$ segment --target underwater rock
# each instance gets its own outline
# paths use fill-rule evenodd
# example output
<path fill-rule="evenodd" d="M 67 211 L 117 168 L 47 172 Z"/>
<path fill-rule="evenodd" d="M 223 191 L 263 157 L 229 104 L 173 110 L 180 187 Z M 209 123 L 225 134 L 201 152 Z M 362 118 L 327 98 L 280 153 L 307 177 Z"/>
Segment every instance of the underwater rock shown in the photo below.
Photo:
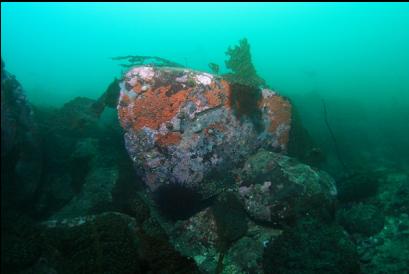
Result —
<path fill-rule="evenodd" d="M 273 229 L 269 227 L 265 227 L 249 222 L 249 229 L 247 234 L 232 245 L 227 254 L 225 260 L 225 269 L 227 271 L 222 273 L 264 273 L 263 268 L 263 256 L 267 245 L 276 239 L 281 235 L 282 231 Z M 229 271 L 231 269 L 234 271 Z"/>
<path fill-rule="evenodd" d="M 359 233 L 368 236 L 374 235 L 382 230 L 384 226 L 384 220 L 385 218 L 382 212 L 374 205 L 360 203 L 349 208 L 340 209 L 337 213 L 337 218 L 339 223 L 351 234 L 355 233 Z"/>
<path fill-rule="evenodd" d="M 265 246 L 280 235 L 281 231 L 269 227 L 265 227 L 257 225 L 246 218 L 234 222 L 244 222 L 247 228 L 243 235 L 237 239 L 228 247 L 224 249 L 221 242 L 225 236 L 218 226 L 217 219 L 214 209 L 210 208 L 206 208 L 192 216 L 186 220 L 178 221 L 172 225 L 161 221 L 161 225 L 165 228 L 172 244 L 182 255 L 190 257 L 194 260 L 201 273 L 262 273 L 263 254 Z M 222 261 L 220 259 L 223 252 Z M 241 216 L 235 216 L 240 218 Z"/>
<path fill-rule="evenodd" d="M 93 215 L 57 221 L 48 221 L 43 223 L 44 231 L 44 235 L 47 239 L 48 244 L 54 251 L 49 254 L 47 259 L 50 265 L 60 273 L 141 273 L 141 268 L 139 258 L 139 240 L 137 232 L 138 228 L 134 219 L 126 215 L 118 213 L 108 212 L 98 215 Z"/>
<path fill-rule="evenodd" d="M 240 92 L 235 91 L 235 86 L 215 75 L 186 69 L 141 66 L 133 68 L 126 74 L 122 83 L 119 101 L 117 109 L 121 124 L 125 131 L 125 141 L 127 150 L 136 168 L 152 192 L 167 184 L 177 184 L 210 196 L 215 194 L 221 186 L 208 190 L 203 182 L 212 172 L 220 171 L 224 173 L 262 146 L 277 151 L 286 151 L 291 119 L 291 105 L 287 100 L 268 89 L 258 89 L 258 100 L 241 100 L 245 90 L 244 86 L 240 86 Z M 255 88 L 249 87 L 248 90 L 252 92 Z"/>
<path fill-rule="evenodd" d="M 19 213 L 2 210 L 1 240 L 1 273 L 22 273 L 20 271 L 32 265 L 38 259 L 42 252 L 43 243 L 41 239 L 41 231 L 35 225 L 34 221 L 30 218 Z"/>
<path fill-rule="evenodd" d="M 73 167 L 76 171 L 75 176 L 70 177 L 74 181 L 71 184 L 76 194 L 71 200 L 52 217 L 56 219 L 70 218 L 98 213 L 111 209 L 112 205 L 112 193 L 118 180 L 119 175 L 119 171 L 117 166 L 104 157 L 107 157 L 102 153 L 97 139 L 89 138 L 79 139 L 71 155 L 71 160 Z"/>
<path fill-rule="evenodd" d="M 218 253 L 217 246 L 218 241 L 217 226 L 212 210 L 209 208 L 198 213 L 187 220 L 177 222 L 173 227 L 167 231 L 174 245 L 183 255 L 192 257 L 200 270 L 205 273 L 212 273 L 216 269 Z"/>
<path fill-rule="evenodd" d="M 135 185 L 140 183 L 135 178 L 135 173 L 124 145 L 122 130 L 118 122 L 116 112 L 105 112 L 101 118 L 93 110 L 94 100 L 83 97 L 77 97 L 60 108 L 35 107 L 35 118 L 39 126 L 41 136 L 44 141 L 40 147 L 44 156 L 43 161 L 42 187 L 37 192 L 37 200 L 33 207 L 36 215 L 42 218 L 47 218 L 53 215 L 60 215 L 66 217 L 71 217 L 97 213 L 112 208 L 113 201 L 118 208 L 129 202 L 127 198 L 134 194 L 129 189 L 136 189 Z M 127 196 L 123 195 L 120 199 L 112 197 L 116 191 L 128 182 L 132 184 L 126 189 Z M 123 175 L 129 170 L 131 174 Z M 118 199 L 123 205 L 117 204 Z"/>
<path fill-rule="evenodd" d="M 374 207 L 369 205 L 356 205 L 346 211 L 341 209 L 337 215 L 343 217 L 344 221 L 348 222 L 355 228 L 360 228 L 360 230 L 368 231 L 376 233 L 363 233 L 359 234 L 355 233 L 351 235 L 357 243 L 358 252 L 362 265 L 362 272 L 369 274 L 392 273 L 406 273 L 409 268 L 409 262 L 407 259 L 409 256 L 409 218 L 408 214 L 409 202 L 409 184 L 407 172 L 398 171 L 394 169 L 390 170 L 386 169 L 378 177 L 378 193 L 367 202 L 373 203 L 377 208 L 377 210 L 363 210 L 358 211 L 354 208 Z M 380 224 L 384 225 L 379 232 Z M 356 214 L 344 215 L 349 212 Z"/>
<path fill-rule="evenodd" d="M 57 112 L 53 122 L 54 124 L 59 126 L 58 131 L 63 134 L 68 136 L 77 138 L 81 137 L 98 136 L 101 131 L 100 123 L 99 125 L 98 120 L 100 114 L 95 108 L 96 101 L 86 97 L 77 97 L 72 100 L 68 102 Z"/>
<path fill-rule="evenodd" d="M 275 240 L 268 244 L 264 253 L 264 273 L 271 274 L 296 274 L 301 273 L 305 274 L 322 273 L 340 274 L 343 273 L 356 274 L 361 273 L 360 266 L 356 249 L 352 241 L 348 237 L 341 227 L 333 224 L 327 224 L 312 218 L 306 218 L 299 221 L 296 226 L 287 229 Z"/>
<path fill-rule="evenodd" d="M 33 206 L 34 214 L 42 218 L 66 218 L 98 213 L 107 210 L 120 209 L 127 212 L 132 206 L 128 206 L 139 184 L 142 188 L 142 184 L 137 180 L 134 169 L 125 150 L 122 129 L 118 122 L 116 112 L 105 112 L 101 118 L 92 110 L 96 101 L 85 97 L 77 97 L 58 109 L 39 107 L 35 108 L 35 117 L 40 127 L 43 140 L 41 148 L 44 156 L 42 182 L 36 202 Z"/>
<path fill-rule="evenodd" d="M 78 138 L 72 148 L 70 154 L 66 155 L 66 165 L 60 177 L 53 176 L 46 181 L 46 185 L 43 190 L 44 194 L 42 198 L 45 207 L 49 207 L 48 212 L 45 217 L 50 217 L 55 219 L 70 218 L 103 212 L 107 210 L 119 210 L 131 214 L 133 209 L 132 208 L 137 206 L 134 199 L 139 186 L 142 187 L 142 183 L 138 179 L 130 162 L 126 151 L 124 147 L 120 145 L 115 148 L 117 144 L 123 142 L 121 132 L 115 133 L 111 130 L 98 138 Z M 103 138 L 102 136 L 108 137 L 111 134 L 110 138 Z"/>
<path fill-rule="evenodd" d="M 365 171 L 360 171 L 352 174 L 344 178 L 337 180 L 338 195 L 338 199 L 343 203 L 361 201 L 366 199 L 377 194 L 379 184 L 378 179 L 379 175 L 373 172 Z"/>
<path fill-rule="evenodd" d="M 403 213 L 398 216 L 390 216 L 386 218 L 383 230 L 379 233 L 373 236 L 357 240 L 358 253 L 362 264 L 362 272 L 366 274 L 397 273 L 406 273 L 409 268 L 409 260 L 406 259 L 409 257 L 409 217 L 407 213 Z"/>
<path fill-rule="evenodd" d="M 81 191 L 85 181 L 84 179 L 92 167 L 93 159 L 99 155 L 103 155 L 98 144 L 103 135 L 101 128 L 98 124 L 96 118 L 89 117 L 88 113 L 88 109 L 94 101 L 90 99 L 86 98 L 77 97 L 58 109 L 53 109 L 41 107 L 35 108 L 35 118 L 39 126 L 42 142 L 40 148 L 44 156 L 43 161 L 43 170 L 41 187 L 38 192 L 37 199 L 34 209 L 36 215 L 46 217 L 51 215 L 71 201 L 74 196 L 78 195 Z M 108 155 L 105 153 L 104 158 L 108 158 L 115 150 Z"/>
<path fill-rule="evenodd" d="M 329 175 L 322 171 L 313 170 L 310 166 L 303 164 L 292 158 L 276 153 L 264 150 L 260 150 L 254 155 L 249 157 L 239 175 L 238 185 L 241 198 L 249 215 L 256 220 L 276 224 L 284 224 L 293 221 L 298 217 L 307 214 L 328 217 L 331 213 L 337 192 L 334 181 Z"/>
<path fill-rule="evenodd" d="M 218 244 L 219 250 L 223 251 L 229 248 L 231 244 L 240 238 L 245 235 L 248 229 L 248 219 L 245 211 L 236 193 L 226 191 L 218 195 L 217 199 L 212 206 L 212 212 L 215 219 L 219 241 Z"/>
<path fill-rule="evenodd" d="M 16 205 L 25 205 L 31 202 L 39 185 L 41 173 L 41 152 L 39 148 L 39 142 L 37 125 L 34 121 L 32 108 L 27 99 L 24 91 L 20 83 L 16 80 L 15 76 L 6 71 L 3 60 L 2 59 L 1 78 L 1 165 L 2 169 L 8 172 L 1 172 L 2 190 L 2 204 L 9 203 Z"/>
<path fill-rule="evenodd" d="M 113 108 L 115 108 L 117 105 L 120 89 L 119 86 L 119 80 L 115 78 L 114 79 L 109 85 L 107 89 L 98 99 L 92 106 L 93 112 L 100 117 L 106 107 Z"/>
<path fill-rule="evenodd" d="M 192 260 L 182 256 L 169 244 L 167 240 L 148 235 L 147 231 L 140 227 L 137 220 L 127 215 L 116 212 L 106 212 L 101 214 L 56 220 L 49 220 L 40 224 L 43 228 L 43 235 L 47 240 L 46 262 L 60 273 L 150 273 L 197 273 L 196 268 Z"/>
<path fill-rule="evenodd" d="M 409 212 L 409 174 L 406 172 L 392 172 L 380 180 L 380 188 L 378 196 L 378 200 L 380 204 L 384 211 L 388 213 L 393 215 L 397 215 L 401 213 L 405 213 Z"/>

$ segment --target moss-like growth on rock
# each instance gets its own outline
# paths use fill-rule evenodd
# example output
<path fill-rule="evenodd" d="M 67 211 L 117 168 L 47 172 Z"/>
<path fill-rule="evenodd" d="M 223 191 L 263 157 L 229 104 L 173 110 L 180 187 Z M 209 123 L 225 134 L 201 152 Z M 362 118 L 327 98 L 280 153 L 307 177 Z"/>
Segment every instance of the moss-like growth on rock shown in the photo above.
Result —
<path fill-rule="evenodd" d="M 140 272 L 140 268 L 138 256 L 138 241 L 136 236 L 130 228 L 127 219 L 118 214 L 104 214 L 97 217 L 94 221 L 70 228 L 64 228 L 52 230 L 48 232 L 47 237 L 51 246 L 58 250 L 59 256 L 57 256 L 57 269 L 59 273 L 136 273 Z"/>
<path fill-rule="evenodd" d="M 2 209 L 1 243 L 1 273 L 19 273 L 24 269 L 34 264 L 40 256 L 42 251 L 42 240 L 39 229 L 35 225 L 31 219 L 16 213 L 4 212 Z"/>

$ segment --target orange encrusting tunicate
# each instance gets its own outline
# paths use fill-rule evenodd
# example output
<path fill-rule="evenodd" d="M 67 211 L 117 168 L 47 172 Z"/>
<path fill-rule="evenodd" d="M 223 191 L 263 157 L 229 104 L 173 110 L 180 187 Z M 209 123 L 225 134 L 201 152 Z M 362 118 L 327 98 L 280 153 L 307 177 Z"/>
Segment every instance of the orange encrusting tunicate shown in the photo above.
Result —
<path fill-rule="evenodd" d="M 136 132 L 144 128 L 153 130 L 156 144 L 165 147 L 171 145 L 179 145 L 184 135 L 167 126 L 172 124 L 183 108 L 190 107 L 189 102 L 193 103 L 194 108 L 188 115 L 192 119 L 196 114 L 206 110 L 220 107 L 228 111 L 232 111 L 232 88 L 229 82 L 220 78 L 208 77 L 212 79 L 205 83 L 196 80 L 193 84 L 174 79 L 181 79 L 180 72 L 164 70 L 154 75 L 153 79 L 144 78 L 139 75 L 127 80 L 132 90 L 123 90 L 118 107 L 119 118 L 123 127 L 131 129 Z M 263 95 L 257 104 L 259 108 L 264 110 L 269 121 L 266 130 L 274 136 L 276 144 L 284 148 L 288 143 L 291 118 L 291 105 L 287 100 L 271 91 L 263 91 Z M 209 137 L 214 132 L 223 132 L 227 130 L 226 125 L 218 122 L 211 124 L 204 129 L 205 136 Z M 188 138 L 192 139 L 198 137 L 196 133 Z M 157 79 L 161 80 L 158 85 Z M 234 104 L 242 103 L 239 101 Z"/>
<path fill-rule="evenodd" d="M 185 101 L 192 88 L 181 90 L 169 96 L 165 93 L 171 89 L 171 85 L 168 85 L 154 89 L 150 89 L 144 93 L 141 97 L 137 99 L 138 103 L 133 105 L 131 109 L 126 109 L 124 115 L 133 117 L 132 126 L 134 130 L 138 130 L 144 127 L 148 127 L 157 130 L 161 124 L 169 121 L 178 113 L 180 105 Z"/>
<path fill-rule="evenodd" d="M 211 89 L 206 91 L 204 95 L 208 102 L 209 107 L 215 107 L 219 106 L 223 104 L 227 107 L 230 107 L 229 101 L 231 96 L 230 91 L 230 85 L 225 80 L 221 80 L 220 83 L 222 84 L 222 88 L 218 88 L 215 82 L 213 80 L 210 85 Z"/>
<path fill-rule="evenodd" d="M 291 105 L 288 101 L 281 97 L 273 95 L 268 97 L 263 98 L 260 102 L 260 108 L 267 108 L 270 121 L 270 125 L 268 129 L 271 133 L 277 132 L 279 125 L 286 125 L 291 126 L 288 124 L 291 119 Z M 279 136 L 278 141 L 281 145 L 287 145 L 289 137 L 289 132 L 287 129 L 284 133 Z"/>
<path fill-rule="evenodd" d="M 188 100 L 199 103 L 199 99 L 195 97 L 190 96 L 193 88 L 182 89 L 176 92 L 168 93 L 171 89 L 172 85 L 161 86 L 155 89 L 150 88 L 143 92 L 141 83 L 136 82 L 132 89 L 136 93 L 141 95 L 136 99 L 137 103 L 132 104 L 129 95 L 123 94 L 121 98 L 122 107 L 118 109 L 120 119 L 123 126 L 130 125 L 135 131 L 145 127 L 158 130 L 162 124 L 168 122 L 177 115 L 180 110 L 181 105 Z M 214 81 L 211 82 L 210 89 L 204 92 L 204 96 L 207 101 L 207 106 L 211 108 L 221 106 L 230 107 L 229 101 L 230 99 L 230 86 L 227 81 L 221 80 L 221 87 L 218 87 Z M 171 132 L 164 135 L 156 135 L 156 143 L 163 146 L 178 144 L 182 138 L 181 134 L 177 132 Z"/>

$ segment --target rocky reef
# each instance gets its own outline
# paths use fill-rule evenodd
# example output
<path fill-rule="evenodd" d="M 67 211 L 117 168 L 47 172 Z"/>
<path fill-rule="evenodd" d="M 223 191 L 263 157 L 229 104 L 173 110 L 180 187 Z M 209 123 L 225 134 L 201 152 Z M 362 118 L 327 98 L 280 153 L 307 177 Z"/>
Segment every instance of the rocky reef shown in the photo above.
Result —
<path fill-rule="evenodd" d="M 2 209 L 1 273 L 195 273 L 196 267 L 192 260 L 181 255 L 169 242 L 165 233 L 151 213 L 143 194 L 141 181 L 136 175 L 125 149 L 122 132 L 114 110 L 95 111 L 99 101 L 84 97 L 77 97 L 59 108 L 47 108 L 30 105 L 25 98 L 22 88 L 11 74 L 3 73 L 2 91 L 2 118 L 10 119 L 2 123 L 2 145 L 12 145 L 11 149 L 2 155 L 2 167 L 8 172 L 2 173 Z M 23 155 L 34 150 L 26 150 L 33 147 L 39 152 L 35 159 L 36 171 L 27 168 L 19 169 L 15 167 L 33 164 Z M 21 174 L 39 179 L 35 185 L 31 185 L 32 181 L 17 179 Z M 12 123 L 18 126 L 18 131 L 8 132 L 13 129 Z M 8 81 L 12 81 L 14 89 L 9 89 Z M 36 132 L 35 139 L 29 138 L 32 132 Z M 8 191 L 12 185 L 15 192 Z M 103 101 L 104 108 L 110 105 Z M 30 186 L 30 192 L 25 191 Z"/>
<path fill-rule="evenodd" d="M 333 213 L 333 204 L 335 200 L 335 187 L 334 182 L 327 174 L 314 172 L 309 167 L 289 158 L 277 153 L 260 150 L 246 161 L 241 170 L 237 171 L 237 176 L 234 186 L 219 195 L 212 204 L 196 213 L 187 219 L 175 221 L 170 221 L 162 216 L 158 219 L 167 232 L 176 249 L 185 255 L 193 257 L 200 270 L 206 273 L 263 273 L 263 256 L 266 246 L 280 235 L 284 228 L 293 226 L 306 216 L 322 221 L 330 221 Z M 273 165 L 278 165 L 276 161 L 281 162 L 279 167 Z"/>
<path fill-rule="evenodd" d="M 287 150 L 291 120 L 291 103 L 272 90 L 232 83 L 219 76 L 187 69 L 161 68 L 143 66 L 134 68 L 124 75 L 117 109 L 121 124 L 125 131 L 124 135 L 126 147 L 136 169 L 146 184 L 151 208 L 175 249 L 185 256 L 192 257 L 200 271 L 207 273 L 261 273 L 263 269 L 263 256 L 266 245 L 280 234 L 279 229 L 296 223 L 306 215 L 325 221 L 332 219 L 337 191 L 334 180 L 323 171 L 316 170 L 282 154 Z M 254 253 L 246 255 L 242 254 L 249 246 Z"/>
<path fill-rule="evenodd" d="M 267 88 L 252 64 L 249 43 L 244 39 L 239 46 L 228 49 L 230 74 L 220 74 L 216 63 L 211 66 L 215 74 L 178 67 L 168 67 L 169 61 L 159 58 L 160 65 L 146 64 L 146 56 L 127 56 L 118 59 L 137 63 L 120 79 L 115 79 L 98 100 L 78 96 L 59 108 L 47 108 L 30 105 L 19 82 L 2 67 L 1 106 L 2 118 L 2 172 L 2 182 L 1 273 L 223 273 L 273 273 L 277 274 L 342 273 L 407 273 L 409 242 L 409 173 L 396 169 L 363 170 L 343 176 L 330 174 L 319 168 L 325 157 L 301 124 L 301 120 L 288 99 Z"/>
<path fill-rule="evenodd" d="M 6 71 L 4 63 L 2 59 L 1 78 L 1 165 L 3 172 L 1 172 L 2 199 L 2 207 L 12 203 L 16 206 L 23 206 L 31 203 L 35 195 L 36 190 L 40 184 L 41 170 L 41 160 L 42 156 L 39 147 L 39 134 L 37 125 L 33 117 L 33 109 L 26 97 L 25 91 L 14 75 Z"/>

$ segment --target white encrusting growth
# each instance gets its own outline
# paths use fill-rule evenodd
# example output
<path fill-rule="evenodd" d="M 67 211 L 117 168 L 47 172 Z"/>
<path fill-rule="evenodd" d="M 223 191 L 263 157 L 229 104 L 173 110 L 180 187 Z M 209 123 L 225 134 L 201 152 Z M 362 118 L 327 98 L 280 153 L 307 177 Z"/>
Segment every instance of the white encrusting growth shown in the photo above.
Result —
<path fill-rule="evenodd" d="M 199 74 L 195 76 L 195 80 L 197 84 L 208 85 L 210 85 L 212 81 L 213 77 L 211 74 L 205 73 L 201 73 L 203 74 Z"/>
<path fill-rule="evenodd" d="M 142 67 L 136 67 L 130 70 L 126 75 L 126 77 L 131 78 L 135 76 L 139 76 L 142 79 L 146 81 L 152 80 L 155 74 L 154 70 L 152 67 L 144 66 Z"/>

